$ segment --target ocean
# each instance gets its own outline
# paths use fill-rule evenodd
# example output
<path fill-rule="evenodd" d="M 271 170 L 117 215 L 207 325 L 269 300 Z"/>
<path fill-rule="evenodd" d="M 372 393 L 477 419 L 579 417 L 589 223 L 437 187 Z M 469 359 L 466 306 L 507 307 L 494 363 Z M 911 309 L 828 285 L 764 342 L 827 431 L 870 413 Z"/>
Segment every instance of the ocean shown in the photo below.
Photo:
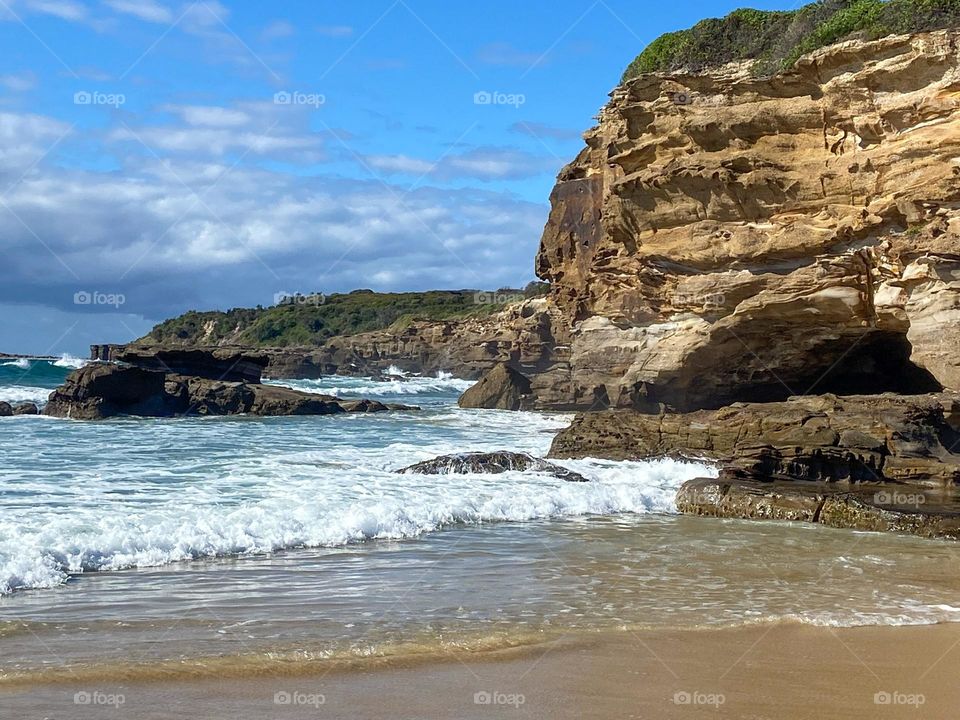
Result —
<path fill-rule="evenodd" d="M 464 451 L 512 450 L 544 455 L 569 414 L 460 410 L 455 399 L 471 383 L 442 374 L 438 377 L 348 378 L 274 382 L 306 390 L 419 405 L 420 411 L 345 416 L 266 418 L 119 419 L 93 423 L 34 416 L 0 418 L 0 686 L 96 678 L 126 679 L 297 671 L 331 662 L 365 664 L 395 657 L 429 657 L 448 650 L 509 648 L 616 629 L 728 627 L 790 622 L 832 626 L 927 624 L 960 620 L 960 563 L 952 543 L 804 525 L 700 519 L 678 515 L 672 498 L 684 480 L 716 474 L 709 464 L 661 459 L 646 462 L 560 461 L 591 481 L 569 484 L 539 472 L 434 476 L 395 474 L 398 468 L 439 455 Z M 81 361 L 67 357 L 57 361 L 9 361 L 0 366 L 0 400 L 41 402 Z"/>

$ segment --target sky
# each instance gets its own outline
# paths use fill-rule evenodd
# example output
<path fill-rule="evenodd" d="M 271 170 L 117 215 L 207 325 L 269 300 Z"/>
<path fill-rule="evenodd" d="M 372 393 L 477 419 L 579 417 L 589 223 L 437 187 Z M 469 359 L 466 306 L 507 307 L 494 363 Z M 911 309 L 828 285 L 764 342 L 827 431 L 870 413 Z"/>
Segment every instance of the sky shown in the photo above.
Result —
<path fill-rule="evenodd" d="M 280 294 L 295 293 L 517 287 L 529 282 L 555 176 L 583 147 L 582 137 L 631 60 L 656 36 L 741 7 L 738 1 L 652 3 L 639 0 L 492 0 L 462 4 L 444 0 L 204 0 L 0 0 L 0 331 L 0 352 L 86 355 L 90 343 L 131 341 L 160 321 L 186 311 L 272 305 Z M 792 7 L 785 1 L 751 3 L 762 10 Z"/>

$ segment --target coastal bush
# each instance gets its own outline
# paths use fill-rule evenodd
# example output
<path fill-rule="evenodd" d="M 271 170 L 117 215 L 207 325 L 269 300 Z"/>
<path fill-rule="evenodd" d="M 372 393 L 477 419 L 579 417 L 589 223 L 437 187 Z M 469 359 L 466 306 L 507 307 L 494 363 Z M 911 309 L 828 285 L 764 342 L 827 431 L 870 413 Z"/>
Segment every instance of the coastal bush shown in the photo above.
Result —
<path fill-rule="evenodd" d="M 656 39 L 627 67 L 622 79 L 623 83 L 643 73 L 678 70 L 695 72 L 737 61 L 754 60 L 754 73 L 768 74 L 791 66 L 803 55 L 847 38 L 859 36 L 874 39 L 892 34 L 929 31 L 960 25 L 960 0 L 821 0 L 796 10 L 780 11 L 737 10 L 724 18 L 704 20 L 687 30 L 668 33 Z"/>
<path fill-rule="evenodd" d="M 396 293 L 376 293 L 370 290 L 359 290 L 344 294 L 297 295 L 282 299 L 273 307 L 235 308 L 227 311 L 189 312 L 156 325 L 141 341 L 152 343 L 186 345 L 231 343 L 258 347 L 271 346 L 313 346 L 337 335 L 351 335 L 390 327 L 399 330 L 418 320 L 444 320 L 488 316 L 502 309 L 507 302 L 544 295 L 549 291 L 549 284 L 534 282 L 521 289 L 503 288 L 495 292 L 481 292 L 473 290 Z"/>

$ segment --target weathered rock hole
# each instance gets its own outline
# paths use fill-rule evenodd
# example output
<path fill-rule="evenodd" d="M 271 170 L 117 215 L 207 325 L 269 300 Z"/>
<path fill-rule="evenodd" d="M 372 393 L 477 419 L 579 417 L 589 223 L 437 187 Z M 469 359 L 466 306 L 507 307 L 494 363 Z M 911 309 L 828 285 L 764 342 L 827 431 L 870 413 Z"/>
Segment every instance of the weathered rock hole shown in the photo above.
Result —
<path fill-rule="evenodd" d="M 911 361 L 912 346 L 902 333 L 874 331 L 857 342 L 849 337 L 820 345 L 804 355 L 802 371 L 772 365 L 769 372 L 758 373 L 752 381 L 742 375 L 720 376 L 705 371 L 686 386 L 655 388 L 651 394 L 653 400 L 664 403 L 681 411 L 704 409 L 717 409 L 734 402 L 782 402 L 793 396 L 831 393 L 839 396 L 880 394 L 890 392 L 900 394 L 922 394 L 942 391 L 943 387 L 932 374 Z M 758 349 L 743 361 L 750 365 L 763 351 Z"/>
<path fill-rule="evenodd" d="M 905 335 L 889 332 L 873 332 L 834 364 L 812 370 L 800 383 L 804 394 L 833 393 L 839 395 L 864 395 L 891 392 L 902 394 L 919 394 L 942 391 L 943 387 L 931 373 L 911 361 L 912 347 Z"/>

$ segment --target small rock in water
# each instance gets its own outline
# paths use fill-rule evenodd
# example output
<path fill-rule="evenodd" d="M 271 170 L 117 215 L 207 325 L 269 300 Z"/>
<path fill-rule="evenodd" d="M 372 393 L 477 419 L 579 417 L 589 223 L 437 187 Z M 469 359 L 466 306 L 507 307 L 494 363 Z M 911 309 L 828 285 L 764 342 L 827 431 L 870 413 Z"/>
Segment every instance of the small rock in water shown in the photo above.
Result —
<path fill-rule="evenodd" d="M 16 405 L 13 409 L 13 415 L 39 415 L 39 409 L 36 404 L 27 402 Z"/>
<path fill-rule="evenodd" d="M 8 417 L 13 415 L 13 409 L 9 403 L 4 402 L 0 402 L 0 417 Z"/>
<path fill-rule="evenodd" d="M 501 364 L 494 367 L 460 397 L 458 403 L 460 407 L 464 408 L 518 410 L 523 407 L 524 399 L 531 394 L 531 385 L 530 380 L 513 368 L 506 364 Z"/>
<path fill-rule="evenodd" d="M 562 480 L 570 482 L 588 482 L 587 478 L 571 470 L 525 453 L 501 451 L 485 453 L 481 452 L 456 454 L 442 456 L 415 464 L 397 471 L 403 474 L 455 474 L 478 473 L 497 474 L 509 471 L 525 471 L 530 470 L 548 473 Z"/>

